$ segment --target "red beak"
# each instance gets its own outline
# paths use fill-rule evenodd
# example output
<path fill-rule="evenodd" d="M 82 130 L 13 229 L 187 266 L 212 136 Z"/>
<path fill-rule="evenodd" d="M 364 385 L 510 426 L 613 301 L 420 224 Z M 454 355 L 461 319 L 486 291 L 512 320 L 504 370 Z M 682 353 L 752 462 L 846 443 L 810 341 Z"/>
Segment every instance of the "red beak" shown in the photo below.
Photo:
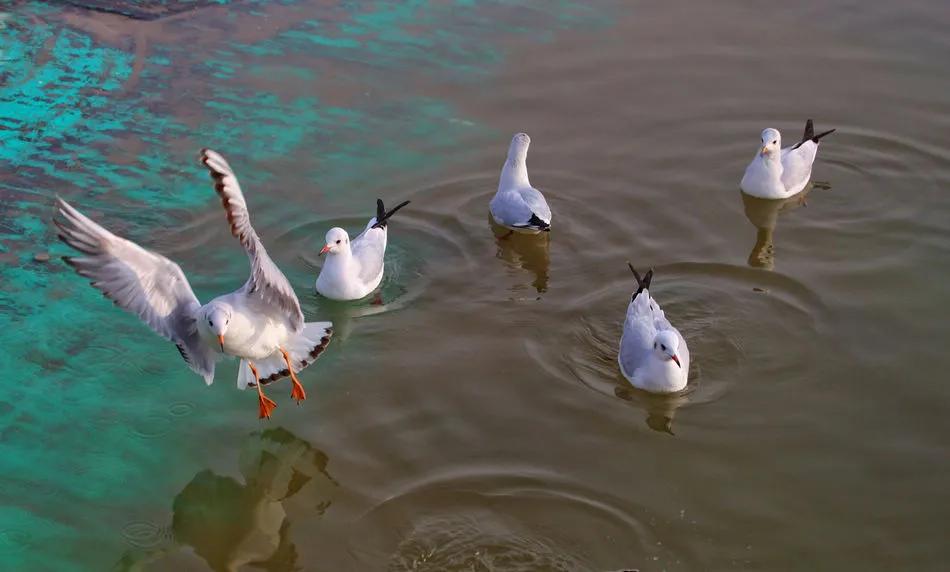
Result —
<path fill-rule="evenodd" d="M 322 255 L 326 253 L 330 250 L 330 245 L 325 245 L 321 250 L 319 254 L 320 255 Z"/>
<path fill-rule="evenodd" d="M 678 357 L 675 354 L 671 356 L 671 358 L 680 368 L 682 367 Z"/>
<path fill-rule="evenodd" d="M 219 335 L 218 338 L 219 343 L 222 351 L 224 351 L 224 337 L 223 335 Z"/>

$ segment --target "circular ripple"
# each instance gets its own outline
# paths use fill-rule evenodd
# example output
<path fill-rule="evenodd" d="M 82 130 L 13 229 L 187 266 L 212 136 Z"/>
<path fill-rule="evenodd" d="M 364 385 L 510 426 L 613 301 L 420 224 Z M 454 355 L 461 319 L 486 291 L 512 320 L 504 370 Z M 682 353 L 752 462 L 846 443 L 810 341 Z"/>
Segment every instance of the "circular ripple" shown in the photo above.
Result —
<path fill-rule="evenodd" d="M 441 571 L 504 570 L 508 571 L 617 569 L 637 562 L 684 559 L 678 548 L 659 543 L 650 523 L 656 521 L 645 510 L 622 499 L 599 493 L 557 475 L 542 473 L 534 469 L 520 467 L 514 471 L 477 470 L 440 476 L 415 485 L 375 507 L 357 522 L 357 534 L 352 535 L 351 553 L 367 565 L 385 560 L 389 570 Z M 551 523 L 568 521 L 577 524 L 565 532 Z"/>
<path fill-rule="evenodd" d="M 135 420 L 129 430 L 134 435 L 141 438 L 150 439 L 158 438 L 169 433 L 171 429 L 172 419 L 166 416 L 157 414 L 149 414 Z"/>
<path fill-rule="evenodd" d="M 184 417 L 193 413 L 196 408 L 196 404 L 189 402 L 176 402 L 168 405 L 168 413 L 173 417 Z"/>
<path fill-rule="evenodd" d="M 169 533 L 166 528 L 147 521 L 134 521 L 124 526 L 122 530 L 122 535 L 128 544 L 137 548 L 148 549 L 154 548 L 165 542 L 169 537 Z"/>
<path fill-rule="evenodd" d="M 678 408 L 717 401 L 742 381 L 771 380 L 778 371 L 807 373 L 807 357 L 814 346 L 825 321 L 825 309 L 817 295 L 805 286 L 782 274 L 720 264 L 681 263 L 657 267 L 652 290 L 670 319 L 687 339 L 691 356 L 689 383 L 685 391 L 673 396 L 657 396 L 633 389 L 619 371 L 617 355 L 627 303 L 634 285 L 632 277 L 620 277 L 564 306 L 561 310 L 564 326 L 555 339 L 540 338 L 527 343 L 529 354 L 554 377 L 570 383 L 578 383 L 604 394 L 623 398 L 648 412 L 648 424 L 651 428 L 668 431 L 674 413 Z M 785 375 L 785 379 L 797 379 L 796 375 Z"/>

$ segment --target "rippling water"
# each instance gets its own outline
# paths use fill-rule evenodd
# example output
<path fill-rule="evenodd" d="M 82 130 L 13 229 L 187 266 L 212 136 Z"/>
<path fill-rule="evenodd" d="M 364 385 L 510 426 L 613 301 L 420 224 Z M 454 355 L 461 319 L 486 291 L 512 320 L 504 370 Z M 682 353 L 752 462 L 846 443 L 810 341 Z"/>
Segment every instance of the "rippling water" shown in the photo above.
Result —
<path fill-rule="evenodd" d="M 4 9 L 0 101 L 0 259 L 4 370 L 15 380 L 0 399 L 0 558 L 14 570 L 513 570 L 942 569 L 947 561 L 949 389 L 946 384 L 950 253 L 950 75 L 950 14 L 941 2 L 802 2 L 781 5 L 666 3 L 491 2 L 350 3 L 249 0 L 180 11 L 173 2 L 126 2 L 118 15 L 65 3 L 16 2 Z M 307 317 L 334 320 L 338 333 L 325 356 L 301 376 L 310 397 L 299 409 L 275 386 L 279 406 L 271 423 L 259 424 L 253 395 L 234 390 L 235 363 L 224 364 L 210 390 L 184 367 L 173 347 L 109 304 L 55 258 L 65 252 L 49 225 L 52 197 L 58 193 L 111 228 L 179 261 L 202 300 L 241 284 L 247 268 L 194 154 L 203 145 L 224 151 L 242 179 L 259 233 L 299 293 Z M 655 267 L 654 294 L 689 341 L 693 362 L 687 391 L 659 398 L 632 389 L 618 372 L 616 354 L 626 304 L 634 285 L 625 262 Z M 373 213 L 375 198 L 413 203 L 392 219 L 386 278 L 378 300 L 336 304 L 313 294 L 323 236 L 332 225 L 356 232 Z M 766 125 L 795 140 L 807 119 L 837 132 L 823 141 L 810 192 L 783 202 L 743 197 L 736 185 Z M 531 181 L 546 192 L 556 217 L 550 236 L 501 238 L 486 214 L 509 138 L 517 130 L 531 133 Z"/>

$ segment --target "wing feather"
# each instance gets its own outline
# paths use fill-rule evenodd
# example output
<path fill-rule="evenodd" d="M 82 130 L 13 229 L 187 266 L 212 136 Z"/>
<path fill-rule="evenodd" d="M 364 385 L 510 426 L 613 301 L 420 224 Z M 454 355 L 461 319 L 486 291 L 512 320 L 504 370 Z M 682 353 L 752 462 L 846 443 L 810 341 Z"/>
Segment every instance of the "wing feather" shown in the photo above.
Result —
<path fill-rule="evenodd" d="M 207 167 L 214 182 L 215 190 L 221 198 L 233 236 L 237 238 L 247 253 L 251 266 L 251 274 L 246 285 L 248 294 L 258 294 L 265 303 L 269 304 L 286 316 L 292 328 L 297 332 L 303 327 L 304 319 L 296 294 L 284 275 L 269 256 L 251 223 L 247 205 L 235 174 L 225 159 L 215 151 L 204 148 L 201 152 L 201 163 Z"/>
<path fill-rule="evenodd" d="M 118 306 L 135 314 L 155 332 L 176 344 L 185 362 L 209 384 L 213 380 L 216 356 L 211 348 L 200 341 L 195 322 L 200 304 L 180 267 L 172 261 L 113 234 L 90 219 L 61 199 L 57 199 L 58 215 L 54 220 L 62 241 L 80 252 L 84 256 L 63 258 L 80 275 L 90 279 L 92 285 Z"/>

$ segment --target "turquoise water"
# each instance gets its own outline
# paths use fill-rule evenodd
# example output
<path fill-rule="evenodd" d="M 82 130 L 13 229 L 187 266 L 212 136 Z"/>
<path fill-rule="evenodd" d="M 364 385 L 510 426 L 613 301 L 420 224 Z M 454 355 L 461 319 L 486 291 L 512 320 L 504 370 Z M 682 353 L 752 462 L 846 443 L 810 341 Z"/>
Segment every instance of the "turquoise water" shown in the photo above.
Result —
<path fill-rule="evenodd" d="M 0 570 L 130 570 L 522 571 L 695 570 L 942 570 L 946 564 L 948 391 L 946 383 L 950 252 L 950 76 L 949 11 L 934 0 L 905 5 L 837 0 L 776 5 L 541 1 L 330 2 L 313 0 L 155 2 L 17 2 L 0 7 L 0 357 L 10 382 L 0 401 Z M 248 270 L 196 153 L 205 145 L 225 154 L 241 179 L 258 233 L 295 288 L 309 320 L 333 319 L 336 333 L 327 353 L 300 376 L 310 398 L 297 408 L 283 383 L 268 390 L 279 405 L 269 423 L 258 422 L 256 395 L 235 390 L 236 363 L 223 362 L 210 388 L 186 368 L 174 347 L 104 299 L 57 258 L 67 253 L 51 225 L 53 198 L 60 195 L 112 230 L 179 262 L 201 300 L 239 287 Z M 693 364 L 686 394 L 664 399 L 634 391 L 616 370 L 616 346 L 632 283 L 625 261 L 656 268 L 655 294 L 689 341 Z M 324 233 L 334 225 L 355 232 L 373 213 L 376 198 L 413 201 L 393 219 L 381 302 L 332 303 L 313 294 Z M 743 197 L 735 186 L 764 126 L 795 138 L 808 117 L 837 132 L 823 141 L 811 191 L 786 202 Z M 549 240 L 497 239 L 485 213 L 511 133 L 530 132 L 529 170 L 556 213 Z"/>
<path fill-rule="evenodd" d="M 63 196 L 119 233 L 153 247 L 175 239 L 194 211 L 214 213 L 216 200 L 195 156 L 206 145 L 224 152 L 239 171 L 244 187 L 272 197 L 267 207 L 255 208 L 255 219 L 293 229 L 306 219 L 299 206 L 325 212 L 364 212 L 376 197 L 363 180 L 388 173 L 438 168 L 450 158 L 434 155 L 426 149 L 459 145 L 487 130 L 459 115 L 450 102 L 421 93 L 389 93 L 395 75 L 409 73 L 424 78 L 452 77 L 475 83 L 506 56 L 489 41 L 542 27 L 541 42 L 570 24 L 595 25 L 597 14 L 569 4 L 556 15 L 468 35 L 464 32 L 520 7 L 518 3 L 474 6 L 466 2 L 347 3 L 318 7 L 305 2 L 251 2 L 211 6 L 177 19 L 143 21 L 40 2 L 20 2 L 3 15 L 0 165 L 2 288 L 0 326 L 6 333 L 1 366 L 16 382 L 0 401 L 4 509 L 0 515 L 0 553 L 6 570 L 101 570 L 120 560 L 126 548 L 153 548 L 134 515 L 162 502 L 212 443 L 222 456 L 257 427 L 251 400 L 232 389 L 233 365 L 220 370 L 216 384 L 207 391 L 174 355 L 174 349 L 132 319 L 118 314 L 55 258 L 68 250 L 56 242 L 51 220 L 53 196 Z M 211 240 L 205 228 L 223 226 L 211 215 L 185 229 L 186 240 L 212 251 L 182 264 L 199 297 L 205 299 L 242 282 L 247 262 L 219 233 Z M 332 354 L 321 361 L 320 383 L 332 383 L 340 359 Z M 310 267 L 284 268 L 295 285 L 313 283 Z M 51 262 L 35 262 L 36 254 L 52 254 Z"/>

